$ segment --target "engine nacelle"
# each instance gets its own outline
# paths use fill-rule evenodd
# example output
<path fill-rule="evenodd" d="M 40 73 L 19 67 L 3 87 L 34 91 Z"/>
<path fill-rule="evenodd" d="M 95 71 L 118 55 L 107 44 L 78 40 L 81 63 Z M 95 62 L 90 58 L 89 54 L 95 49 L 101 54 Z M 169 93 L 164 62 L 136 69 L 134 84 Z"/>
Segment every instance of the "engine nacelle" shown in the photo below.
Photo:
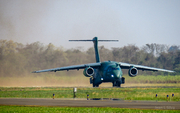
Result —
<path fill-rule="evenodd" d="M 130 68 L 128 73 L 130 77 L 134 77 L 137 76 L 138 72 L 137 68 L 133 67 Z"/>
<path fill-rule="evenodd" d="M 94 69 L 91 67 L 87 67 L 89 68 L 85 68 L 83 72 L 83 74 L 87 77 L 92 77 L 94 74 Z"/>

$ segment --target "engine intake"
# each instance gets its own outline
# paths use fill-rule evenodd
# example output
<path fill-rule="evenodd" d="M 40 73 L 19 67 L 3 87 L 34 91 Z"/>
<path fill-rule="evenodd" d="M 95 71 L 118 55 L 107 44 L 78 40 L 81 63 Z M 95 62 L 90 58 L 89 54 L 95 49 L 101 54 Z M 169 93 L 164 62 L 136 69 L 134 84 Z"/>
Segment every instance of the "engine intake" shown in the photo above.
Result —
<path fill-rule="evenodd" d="M 87 67 L 89 68 L 85 68 L 83 72 L 83 74 L 87 77 L 92 77 L 94 74 L 94 69 L 91 67 Z"/>
<path fill-rule="evenodd" d="M 130 77 L 134 77 L 137 76 L 138 72 L 137 68 L 133 67 L 131 68 L 130 68 L 128 73 Z"/>

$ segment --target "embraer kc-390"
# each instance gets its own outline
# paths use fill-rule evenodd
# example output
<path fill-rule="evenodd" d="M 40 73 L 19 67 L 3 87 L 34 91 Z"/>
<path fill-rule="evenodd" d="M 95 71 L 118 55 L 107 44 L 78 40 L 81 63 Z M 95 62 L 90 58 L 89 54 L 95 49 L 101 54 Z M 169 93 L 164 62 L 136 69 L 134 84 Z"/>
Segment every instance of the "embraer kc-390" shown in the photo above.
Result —
<path fill-rule="evenodd" d="M 86 77 L 90 77 L 90 84 L 93 84 L 93 87 L 99 87 L 100 84 L 104 82 L 112 82 L 114 88 L 115 87 L 120 87 L 122 86 L 120 85 L 125 83 L 125 78 L 121 76 L 123 76 L 122 70 L 120 69 L 127 69 L 129 70 L 128 73 L 130 77 L 134 77 L 137 76 L 138 72 L 138 70 L 140 70 L 145 71 L 143 70 L 152 71 L 159 71 L 170 72 L 174 72 L 174 71 L 163 69 L 158 68 L 150 67 L 139 65 L 132 64 L 120 62 L 111 61 L 107 61 L 101 62 L 100 60 L 98 48 L 98 41 L 119 41 L 117 40 L 99 40 L 97 39 L 99 38 L 95 37 L 91 40 L 68 40 L 71 41 L 91 41 L 94 43 L 94 47 L 95 53 L 96 63 L 92 63 L 86 64 L 69 66 L 65 67 L 61 67 L 49 69 L 41 70 L 37 71 L 33 71 L 33 73 L 48 72 L 53 72 L 67 70 L 75 70 L 84 69 L 83 73 Z"/>

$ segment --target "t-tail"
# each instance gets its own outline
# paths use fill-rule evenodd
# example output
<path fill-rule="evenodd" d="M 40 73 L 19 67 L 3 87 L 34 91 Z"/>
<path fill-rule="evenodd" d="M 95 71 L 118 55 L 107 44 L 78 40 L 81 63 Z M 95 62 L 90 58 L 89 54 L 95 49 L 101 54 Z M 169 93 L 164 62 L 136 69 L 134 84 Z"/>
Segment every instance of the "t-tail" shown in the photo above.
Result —
<path fill-rule="evenodd" d="M 103 42 L 112 41 L 116 41 L 117 42 L 119 40 L 98 40 L 98 37 L 95 37 L 91 40 L 68 40 L 71 41 L 92 41 L 94 43 L 94 47 L 95 53 L 96 62 L 101 62 L 100 59 L 98 47 L 98 41 L 105 41 Z"/>

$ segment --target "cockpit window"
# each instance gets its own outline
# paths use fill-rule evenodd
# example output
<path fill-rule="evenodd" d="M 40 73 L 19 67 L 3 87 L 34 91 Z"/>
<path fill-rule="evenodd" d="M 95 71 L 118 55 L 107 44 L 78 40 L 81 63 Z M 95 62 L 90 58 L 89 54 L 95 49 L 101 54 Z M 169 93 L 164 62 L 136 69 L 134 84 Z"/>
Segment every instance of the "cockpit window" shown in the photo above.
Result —
<path fill-rule="evenodd" d="M 112 71 L 112 67 L 109 67 L 108 70 L 108 72 L 111 72 Z"/>
<path fill-rule="evenodd" d="M 114 70 L 121 70 L 118 68 L 111 68 Z"/>
<path fill-rule="evenodd" d="M 120 68 L 115 68 L 109 67 L 107 71 L 107 72 L 111 72 L 113 70 L 120 70 Z"/>

